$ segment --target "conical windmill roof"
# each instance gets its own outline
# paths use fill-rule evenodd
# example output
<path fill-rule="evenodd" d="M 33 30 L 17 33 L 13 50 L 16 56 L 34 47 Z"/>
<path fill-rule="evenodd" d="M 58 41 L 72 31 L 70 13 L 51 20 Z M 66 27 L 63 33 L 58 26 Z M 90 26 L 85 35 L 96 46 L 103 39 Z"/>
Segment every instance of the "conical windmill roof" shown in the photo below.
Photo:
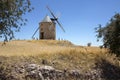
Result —
<path fill-rule="evenodd" d="M 42 22 L 52 22 L 49 16 L 47 14 L 44 19 L 43 18 Z"/>

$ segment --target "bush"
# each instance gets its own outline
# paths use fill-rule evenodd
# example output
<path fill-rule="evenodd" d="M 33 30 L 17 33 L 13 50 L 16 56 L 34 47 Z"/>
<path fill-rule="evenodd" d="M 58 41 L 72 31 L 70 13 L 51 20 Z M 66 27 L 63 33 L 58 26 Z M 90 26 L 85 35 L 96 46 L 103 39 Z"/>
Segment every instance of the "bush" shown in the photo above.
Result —
<path fill-rule="evenodd" d="M 101 27 L 101 25 L 98 25 L 100 26 L 96 28 L 97 35 L 98 41 L 101 37 L 102 38 L 104 47 L 109 48 L 111 53 L 113 53 L 117 54 L 118 57 L 120 54 L 120 14 L 115 14 L 115 15 L 105 27 Z"/>

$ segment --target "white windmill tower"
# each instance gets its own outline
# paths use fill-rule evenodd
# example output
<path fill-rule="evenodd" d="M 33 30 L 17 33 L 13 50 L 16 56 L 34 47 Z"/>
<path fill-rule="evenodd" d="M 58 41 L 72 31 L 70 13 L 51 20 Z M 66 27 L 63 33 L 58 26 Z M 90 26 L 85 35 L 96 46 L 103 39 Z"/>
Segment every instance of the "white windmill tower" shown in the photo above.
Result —
<path fill-rule="evenodd" d="M 47 7 L 47 8 L 50 12 L 53 17 L 54 18 L 50 18 L 47 14 L 45 17 L 39 24 L 39 26 L 35 32 L 34 33 L 32 37 L 32 39 L 38 30 L 39 30 L 39 39 L 51 39 L 55 40 L 56 38 L 56 23 L 58 23 L 58 24 L 65 33 L 65 30 L 64 29 L 58 20 L 57 16 L 56 18 L 55 16 L 48 6 Z"/>

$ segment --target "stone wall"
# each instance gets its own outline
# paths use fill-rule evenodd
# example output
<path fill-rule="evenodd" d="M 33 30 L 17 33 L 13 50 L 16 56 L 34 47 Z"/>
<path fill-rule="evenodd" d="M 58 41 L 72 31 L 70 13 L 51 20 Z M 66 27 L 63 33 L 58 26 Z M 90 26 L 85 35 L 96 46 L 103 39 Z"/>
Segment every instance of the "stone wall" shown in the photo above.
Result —
<path fill-rule="evenodd" d="M 41 33 L 43 33 L 43 37 L 44 35 L 43 39 L 53 39 L 53 41 L 56 37 L 56 30 L 55 23 L 47 22 L 41 22 L 40 25 L 40 39 L 42 39 L 41 36 L 42 36 Z"/>

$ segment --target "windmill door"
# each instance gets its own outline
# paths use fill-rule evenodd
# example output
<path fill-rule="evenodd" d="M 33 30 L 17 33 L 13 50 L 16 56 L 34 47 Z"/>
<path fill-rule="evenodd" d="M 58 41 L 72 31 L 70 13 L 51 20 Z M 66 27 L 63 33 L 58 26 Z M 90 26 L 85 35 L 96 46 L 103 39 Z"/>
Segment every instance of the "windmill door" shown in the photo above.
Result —
<path fill-rule="evenodd" d="M 44 39 L 44 32 L 41 32 L 40 37 L 40 39 Z"/>

